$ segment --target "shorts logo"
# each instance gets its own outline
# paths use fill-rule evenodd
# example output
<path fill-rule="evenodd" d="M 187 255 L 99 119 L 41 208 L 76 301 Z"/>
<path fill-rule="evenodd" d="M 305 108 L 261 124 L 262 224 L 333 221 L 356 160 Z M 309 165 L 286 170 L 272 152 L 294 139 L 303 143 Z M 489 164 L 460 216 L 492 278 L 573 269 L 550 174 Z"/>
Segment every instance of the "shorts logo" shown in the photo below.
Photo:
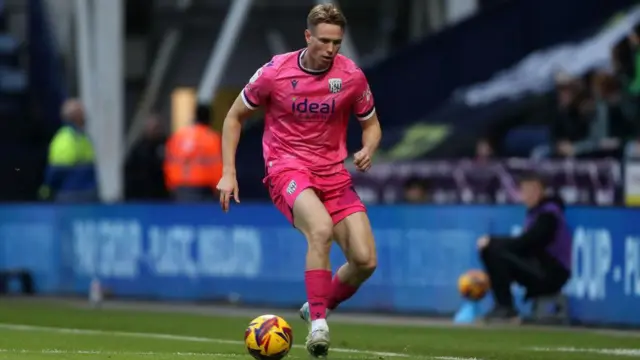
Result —
<path fill-rule="evenodd" d="M 329 87 L 329 91 L 332 93 L 337 93 L 341 91 L 342 85 L 342 80 L 339 78 L 332 78 L 328 80 Z"/>
<path fill-rule="evenodd" d="M 297 185 L 295 181 L 296 180 L 292 180 L 288 185 L 287 190 L 286 190 L 288 195 L 292 195 L 295 192 Z"/>

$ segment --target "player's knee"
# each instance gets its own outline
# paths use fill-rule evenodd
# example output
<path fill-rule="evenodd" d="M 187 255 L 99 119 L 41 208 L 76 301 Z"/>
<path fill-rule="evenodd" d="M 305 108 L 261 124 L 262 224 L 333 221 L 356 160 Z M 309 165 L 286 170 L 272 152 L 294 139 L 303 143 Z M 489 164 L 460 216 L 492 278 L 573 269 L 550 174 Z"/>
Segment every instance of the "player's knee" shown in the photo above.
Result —
<path fill-rule="evenodd" d="M 367 277 L 373 274 L 377 267 L 377 260 L 375 256 L 367 256 L 369 257 L 364 257 L 356 260 L 354 263 L 360 274 Z"/>
<path fill-rule="evenodd" d="M 323 253 L 329 253 L 331 246 L 331 239 L 333 228 L 333 224 L 330 219 L 322 221 L 317 221 L 311 226 L 307 232 L 306 236 L 309 243 L 310 249 L 316 252 Z"/>
<path fill-rule="evenodd" d="M 358 273 L 365 278 L 371 275 L 375 270 L 377 266 L 377 257 L 374 249 L 370 247 L 361 247 L 356 251 L 352 251 L 349 257 L 349 263 L 353 265 L 357 270 Z"/>

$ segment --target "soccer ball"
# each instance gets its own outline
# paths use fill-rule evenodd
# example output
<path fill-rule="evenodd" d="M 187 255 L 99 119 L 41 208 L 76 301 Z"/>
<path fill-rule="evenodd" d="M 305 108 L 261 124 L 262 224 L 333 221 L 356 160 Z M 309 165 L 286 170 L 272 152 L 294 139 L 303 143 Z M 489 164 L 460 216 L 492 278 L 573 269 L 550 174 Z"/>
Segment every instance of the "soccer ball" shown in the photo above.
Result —
<path fill-rule="evenodd" d="M 278 360 L 283 358 L 287 355 L 291 348 L 293 343 L 293 335 L 291 326 L 281 317 L 274 315 L 262 315 L 252 320 L 246 330 L 244 336 L 245 340 L 245 344 L 250 355 L 257 360 Z"/>
<path fill-rule="evenodd" d="M 471 270 L 459 276 L 458 283 L 459 292 L 464 298 L 475 301 L 481 300 L 487 293 L 490 287 L 490 282 L 486 273 L 480 270 Z"/>

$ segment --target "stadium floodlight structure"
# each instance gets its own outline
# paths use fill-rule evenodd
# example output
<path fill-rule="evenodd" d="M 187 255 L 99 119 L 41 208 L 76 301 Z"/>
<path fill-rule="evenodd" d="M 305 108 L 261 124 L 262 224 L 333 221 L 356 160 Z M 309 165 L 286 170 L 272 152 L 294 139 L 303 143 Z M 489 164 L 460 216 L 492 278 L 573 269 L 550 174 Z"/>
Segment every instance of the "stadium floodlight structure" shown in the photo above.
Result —
<path fill-rule="evenodd" d="M 209 105 L 215 97 L 227 68 L 228 63 L 241 32 L 248 18 L 249 13 L 254 3 L 254 0 L 234 0 L 232 2 L 215 45 L 213 48 L 202 79 L 199 86 L 197 95 L 199 104 Z M 342 46 L 342 52 L 357 63 L 359 63 L 359 57 L 349 33 L 346 32 Z M 338 5 L 336 1 L 313 0 L 316 4 L 320 4 L 330 2 Z"/>
<path fill-rule="evenodd" d="M 75 17 L 80 97 L 84 104 L 87 120 L 87 131 L 94 144 L 100 197 L 103 202 L 117 202 L 123 199 L 124 129 L 124 66 L 123 61 L 124 43 L 123 0 L 75 0 Z"/>

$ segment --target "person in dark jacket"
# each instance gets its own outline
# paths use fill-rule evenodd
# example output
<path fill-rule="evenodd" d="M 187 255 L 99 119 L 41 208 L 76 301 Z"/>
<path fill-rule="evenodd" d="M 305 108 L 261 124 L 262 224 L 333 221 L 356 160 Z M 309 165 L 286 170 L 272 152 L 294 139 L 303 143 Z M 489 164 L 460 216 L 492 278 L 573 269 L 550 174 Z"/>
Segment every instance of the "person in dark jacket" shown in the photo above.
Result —
<path fill-rule="evenodd" d="M 128 201 L 161 201 L 169 199 L 169 194 L 164 182 L 163 166 L 164 156 L 164 148 L 167 139 L 162 129 L 160 120 L 157 115 L 152 115 L 147 119 L 144 135 L 134 147 L 126 162 L 125 173 L 125 187 L 126 197 Z"/>
<path fill-rule="evenodd" d="M 512 237 L 484 236 L 478 239 L 477 244 L 483 264 L 490 279 L 495 303 L 494 309 L 487 314 L 486 320 L 509 320 L 518 318 L 510 288 L 512 282 L 517 282 L 526 289 L 525 300 L 558 293 L 570 278 L 572 237 L 564 215 L 564 204 L 560 198 L 545 196 L 545 187 L 542 178 L 535 174 L 529 174 L 521 177 L 520 188 L 522 200 L 528 209 L 524 227 L 521 235 Z"/>

